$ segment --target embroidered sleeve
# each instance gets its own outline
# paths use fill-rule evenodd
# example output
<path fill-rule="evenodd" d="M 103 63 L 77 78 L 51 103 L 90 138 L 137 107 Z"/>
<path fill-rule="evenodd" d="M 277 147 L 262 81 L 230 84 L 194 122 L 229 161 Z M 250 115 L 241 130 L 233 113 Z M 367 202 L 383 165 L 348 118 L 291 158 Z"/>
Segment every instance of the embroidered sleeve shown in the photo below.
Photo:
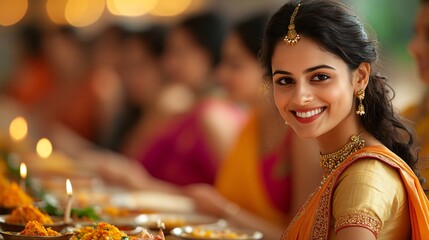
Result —
<path fill-rule="evenodd" d="M 343 228 L 348 227 L 362 227 L 366 228 L 372 232 L 377 239 L 382 227 L 382 223 L 380 219 L 370 214 L 363 211 L 359 211 L 355 210 L 356 211 L 349 211 L 346 215 L 339 217 L 335 223 L 335 232 L 337 232 Z"/>
<path fill-rule="evenodd" d="M 363 159 L 354 163 L 341 174 L 334 189 L 332 204 L 332 212 L 335 228 L 335 233 L 347 227 L 362 227 L 369 230 L 377 237 L 383 235 L 384 223 L 392 219 L 396 219 L 404 213 L 403 209 L 407 209 L 406 203 L 407 201 L 406 194 L 397 171 L 381 162 L 376 160 L 368 159 Z"/>

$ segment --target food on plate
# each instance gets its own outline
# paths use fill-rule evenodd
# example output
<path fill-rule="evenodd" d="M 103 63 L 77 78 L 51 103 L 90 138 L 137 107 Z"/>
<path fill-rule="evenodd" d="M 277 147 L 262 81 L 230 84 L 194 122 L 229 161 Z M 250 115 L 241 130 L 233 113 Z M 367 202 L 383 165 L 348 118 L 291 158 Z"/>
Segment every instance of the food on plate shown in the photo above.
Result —
<path fill-rule="evenodd" d="M 73 238 L 75 239 L 82 240 L 102 240 L 100 239 L 120 240 L 127 236 L 126 235 L 116 227 L 113 225 L 103 222 L 102 222 L 92 227 L 85 227 L 79 230 L 75 234 Z"/>
<path fill-rule="evenodd" d="M 72 239 L 75 240 L 103 240 L 107 239 L 112 240 L 165 240 L 162 230 L 156 237 L 146 231 L 142 229 L 142 230 L 139 234 L 131 236 L 127 236 L 125 233 L 120 230 L 115 226 L 105 222 L 101 222 L 93 226 L 88 226 L 75 230 L 74 235 Z"/>
<path fill-rule="evenodd" d="M 0 206 L 6 208 L 13 208 L 33 203 L 33 199 L 28 195 L 24 192 L 21 189 L 15 182 L 13 182 L 9 184 L 5 184 L 4 188 L 0 188 Z"/>
<path fill-rule="evenodd" d="M 19 233 L 19 235 L 24 236 L 60 236 L 61 234 L 55 231 L 50 228 L 45 228 L 42 224 L 37 221 L 29 221 L 26 225 L 24 230 Z"/>
<path fill-rule="evenodd" d="M 91 234 L 95 229 L 96 227 L 95 225 L 93 226 L 87 226 L 79 228 L 74 230 L 74 233 L 72 239 L 77 240 L 83 239 L 82 238 L 83 236 L 87 234 Z"/>
<path fill-rule="evenodd" d="M 30 204 L 27 205 L 18 207 L 14 209 L 10 215 L 5 218 L 6 223 L 19 224 L 25 224 L 30 221 L 36 221 L 41 224 L 53 224 L 53 222 L 50 216 L 43 213 L 37 208 Z"/>
<path fill-rule="evenodd" d="M 201 227 L 195 227 L 191 232 L 187 233 L 183 233 L 183 236 L 186 237 L 209 238 L 214 239 L 224 238 L 222 239 L 247 239 L 251 237 L 246 234 L 240 233 L 239 233 L 232 231 L 234 230 L 226 229 L 208 229 Z"/>

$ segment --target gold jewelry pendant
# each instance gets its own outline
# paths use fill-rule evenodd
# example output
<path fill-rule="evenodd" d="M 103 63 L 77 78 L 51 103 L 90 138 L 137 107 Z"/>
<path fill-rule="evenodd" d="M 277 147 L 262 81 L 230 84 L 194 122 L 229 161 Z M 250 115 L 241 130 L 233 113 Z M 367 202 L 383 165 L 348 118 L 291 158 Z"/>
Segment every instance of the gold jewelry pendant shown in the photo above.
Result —
<path fill-rule="evenodd" d="M 284 38 L 283 41 L 288 45 L 292 46 L 296 44 L 300 38 L 300 35 L 296 32 L 295 27 L 294 21 L 297 13 L 301 4 L 298 4 L 291 16 L 290 23 L 288 26 L 288 30 L 287 34 Z"/>

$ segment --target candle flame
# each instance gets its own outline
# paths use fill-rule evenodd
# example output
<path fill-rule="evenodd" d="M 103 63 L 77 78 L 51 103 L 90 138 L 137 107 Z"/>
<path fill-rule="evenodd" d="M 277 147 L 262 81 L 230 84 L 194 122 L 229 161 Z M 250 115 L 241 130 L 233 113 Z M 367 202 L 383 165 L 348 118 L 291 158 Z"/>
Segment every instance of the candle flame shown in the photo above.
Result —
<path fill-rule="evenodd" d="M 22 140 L 25 139 L 28 133 L 28 126 L 27 122 L 25 118 L 21 116 L 19 116 L 12 120 L 9 127 L 9 132 L 12 139 L 17 142 Z"/>
<path fill-rule="evenodd" d="M 66 191 L 67 195 L 71 196 L 72 194 L 73 196 L 73 192 L 72 185 L 69 179 L 67 179 L 66 182 Z"/>
<path fill-rule="evenodd" d="M 37 143 L 36 147 L 36 151 L 39 156 L 43 158 L 47 158 L 52 154 L 53 148 L 51 143 L 48 139 L 44 138 L 41 138 Z"/>
<path fill-rule="evenodd" d="M 22 179 L 25 179 L 27 176 L 27 168 L 25 163 L 21 163 L 20 166 L 20 175 Z"/>

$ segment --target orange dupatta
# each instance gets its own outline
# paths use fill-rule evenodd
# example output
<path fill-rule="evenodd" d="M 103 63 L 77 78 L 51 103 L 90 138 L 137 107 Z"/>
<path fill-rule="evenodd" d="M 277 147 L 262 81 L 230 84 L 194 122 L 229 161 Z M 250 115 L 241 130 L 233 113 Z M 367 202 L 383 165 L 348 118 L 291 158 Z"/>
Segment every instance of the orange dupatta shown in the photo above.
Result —
<path fill-rule="evenodd" d="M 348 167 L 359 159 L 376 159 L 396 169 L 400 174 L 403 183 L 407 192 L 411 224 L 412 240 L 428 239 L 429 235 L 429 203 L 418 179 L 408 165 L 400 158 L 383 146 L 372 146 L 363 148 L 350 156 L 343 162 L 339 166 L 326 180 L 310 197 L 295 217 L 284 234 L 281 240 L 304 239 L 329 239 L 329 235 L 331 214 L 331 201 L 337 181 L 341 174 Z"/>

